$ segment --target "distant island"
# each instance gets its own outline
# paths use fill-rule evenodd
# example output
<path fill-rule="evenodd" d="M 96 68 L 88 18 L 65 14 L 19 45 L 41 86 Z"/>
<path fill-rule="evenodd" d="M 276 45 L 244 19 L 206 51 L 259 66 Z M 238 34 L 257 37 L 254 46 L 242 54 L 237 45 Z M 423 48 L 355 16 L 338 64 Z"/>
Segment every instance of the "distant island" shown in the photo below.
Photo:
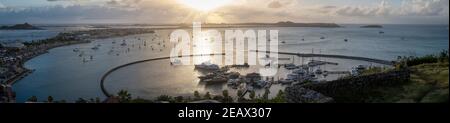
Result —
<path fill-rule="evenodd" d="M 361 28 L 383 28 L 383 26 L 381 25 L 368 25 L 364 26 L 361 26 Z"/>
<path fill-rule="evenodd" d="M 25 23 L 23 24 L 18 24 L 11 26 L 2 26 L 1 25 L 0 30 L 42 30 L 42 28 L 40 28 L 30 25 L 32 24 Z"/>

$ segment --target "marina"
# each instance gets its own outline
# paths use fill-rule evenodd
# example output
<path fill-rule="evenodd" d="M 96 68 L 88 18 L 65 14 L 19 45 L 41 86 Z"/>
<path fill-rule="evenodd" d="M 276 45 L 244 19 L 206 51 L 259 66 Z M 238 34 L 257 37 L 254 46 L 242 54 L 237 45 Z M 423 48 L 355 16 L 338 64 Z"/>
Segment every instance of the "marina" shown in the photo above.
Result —
<path fill-rule="evenodd" d="M 74 100 L 78 97 L 105 97 L 99 86 L 99 78 L 107 71 L 114 67 L 148 58 L 158 58 L 168 56 L 173 45 L 169 43 L 167 35 L 172 30 L 159 30 L 152 34 L 141 34 L 129 36 L 95 40 L 91 43 L 74 45 L 56 48 L 49 51 L 49 53 L 32 59 L 25 63 L 25 67 L 36 70 L 31 74 L 18 81 L 13 87 L 17 92 L 17 101 L 21 102 L 33 95 L 40 97 L 52 96 L 63 99 Z M 325 40 L 319 40 L 321 36 L 307 36 L 308 33 L 316 33 L 316 31 L 302 32 L 303 28 L 298 28 L 294 32 L 292 28 L 281 28 L 281 32 L 282 41 L 286 41 L 286 45 L 280 44 L 281 51 L 277 52 L 280 56 L 280 67 L 278 75 L 271 77 L 262 77 L 262 81 L 257 81 L 255 85 L 248 86 L 258 94 L 262 95 L 267 87 L 273 92 L 277 92 L 292 84 L 300 84 L 294 79 L 311 77 L 314 81 L 334 80 L 352 74 L 352 68 L 359 65 L 372 66 L 390 66 L 397 56 L 403 54 L 408 54 L 408 49 L 402 49 L 401 53 L 380 53 L 376 51 L 360 54 L 354 50 L 365 51 L 359 47 L 363 44 L 354 41 L 365 42 L 367 47 L 372 45 L 370 40 L 366 40 L 353 36 L 351 40 L 352 44 L 348 44 L 342 41 L 340 30 L 352 30 L 354 28 L 334 29 L 335 36 L 329 34 Z M 179 61 L 161 60 L 137 64 L 117 70 L 109 75 L 105 80 L 105 87 L 109 93 L 114 93 L 125 88 L 138 97 L 153 98 L 163 94 L 172 95 L 190 95 L 197 90 L 203 93 L 220 94 L 222 90 L 229 90 L 231 95 L 238 97 L 235 93 L 239 90 L 248 90 L 245 82 L 240 82 L 242 78 L 222 80 L 215 84 L 206 84 L 209 82 L 200 82 L 200 77 L 208 74 L 208 72 L 195 70 L 195 66 L 178 66 Z M 256 72 L 260 67 L 243 65 L 229 66 L 230 72 L 239 72 L 241 77 L 251 73 Z M 296 71 L 311 62 L 319 65 L 309 71 L 316 76 L 295 77 L 302 72 Z M 291 33 L 301 33 L 306 34 L 296 37 L 282 36 Z M 310 47 L 322 50 L 320 54 L 313 54 Z M 444 44 L 437 40 L 434 45 L 438 48 Z M 45 81 L 49 75 L 58 77 Z M 66 91 L 76 92 L 83 88 L 85 92 L 71 93 Z M 52 65 L 44 64 L 53 58 Z M 383 43 L 384 38 L 380 38 L 377 43 Z M 419 47 L 409 46 L 413 49 L 424 49 Z M 430 53 L 435 51 L 420 52 L 421 54 Z M 277 93 L 271 93 L 269 97 L 274 97 Z M 366 54 L 371 54 L 368 58 L 362 57 Z M 64 94 L 52 93 L 54 92 L 68 92 Z M 349 37 L 346 33 L 342 33 L 343 37 Z M 353 49 L 345 45 L 355 45 Z M 397 46 L 395 42 L 388 47 Z M 184 74 L 182 76 L 172 74 L 174 73 Z M 325 30 L 318 30 L 324 33 L 329 32 Z M 350 52 L 341 49 L 352 49 Z M 32 89 L 46 87 L 48 89 Z M 56 67 L 61 68 L 60 70 L 52 69 Z M 151 74 L 138 74 L 140 73 L 153 73 Z M 226 66 L 217 65 L 221 68 Z M 302 37 L 306 41 L 301 41 Z M 212 65 L 215 60 L 211 60 Z M 387 33 L 384 35 L 393 35 Z M 54 86 L 45 86 L 50 84 Z"/>

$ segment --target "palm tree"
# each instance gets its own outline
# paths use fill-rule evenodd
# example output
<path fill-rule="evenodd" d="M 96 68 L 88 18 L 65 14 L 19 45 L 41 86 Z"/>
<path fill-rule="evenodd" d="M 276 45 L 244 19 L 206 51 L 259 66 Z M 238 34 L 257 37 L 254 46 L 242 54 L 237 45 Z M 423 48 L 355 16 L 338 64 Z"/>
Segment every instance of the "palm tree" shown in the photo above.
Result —
<path fill-rule="evenodd" d="M 263 95 L 263 99 L 268 100 L 269 98 L 270 90 L 268 89 L 266 89 Z"/>
<path fill-rule="evenodd" d="M 122 103 L 126 103 L 130 102 L 132 98 L 130 93 L 129 92 L 125 90 L 122 90 L 118 92 L 119 102 Z"/>
<path fill-rule="evenodd" d="M 74 103 L 87 103 L 87 101 L 85 99 L 81 98 L 80 98 Z"/>
<path fill-rule="evenodd" d="M 223 90 L 222 95 L 223 95 L 223 99 L 222 102 L 227 103 L 232 103 L 233 101 L 233 100 L 229 95 L 228 90 Z"/>
<path fill-rule="evenodd" d="M 27 100 L 27 101 L 32 102 L 37 102 L 37 100 L 38 100 L 36 96 L 33 96 L 28 99 Z"/>
<path fill-rule="evenodd" d="M 184 101 L 184 97 L 182 96 L 179 96 L 175 97 L 176 104 L 177 103 L 183 103 Z"/>
<path fill-rule="evenodd" d="M 47 103 L 52 103 L 53 101 L 53 97 L 52 96 L 48 96 L 47 101 L 49 102 Z"/>
<path fill-rule="evenodd" d="M 200 95 L 198 91 L 194 91 L 194 94 L 195 100 L 200 100 L 201 99 Z"/>
<path fill-rule="evenodd" d="M 238 90 L 237 92 L 237 96 L 239 96 L 239 97 L 243 95 L 243 91 L 242 90 Z"/>
<path fill-rule="evenodd" d="M 96 97 L 95 102 L 96 103 L 101 103 L 101 101 L 99 97 Z"/>
<path fill-rule="evenodd" d="M 204 99 L 208 99 L 207 100 L 211 99 L 211 97 L 210 92 L 206 92 L 205 96 L 204 94 Z"/>
<path fill-rule="evenodd" d="M 228 90 L 223 90 L 222 94 L 224 98 L 229 97 Z"/>
<path fill-rule="evenodd" d="M 250 99 L 254 100 L 256 96 L 256 95 L 255 91 L 251 91 L 249 96 L 250 98 Z"/>

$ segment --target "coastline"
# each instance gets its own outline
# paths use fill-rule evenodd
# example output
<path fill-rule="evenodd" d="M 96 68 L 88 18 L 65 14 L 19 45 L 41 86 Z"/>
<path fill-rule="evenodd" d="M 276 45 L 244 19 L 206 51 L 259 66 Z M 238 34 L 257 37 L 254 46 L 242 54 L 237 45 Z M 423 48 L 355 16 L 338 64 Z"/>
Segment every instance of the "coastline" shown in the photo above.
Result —
<path fill-rule="evenodd" d="M 34 58 L 44 54 L 48 53 L 48 51 L 54 48 L 56 48 L 66 46 L 78 44 L 88 43 L 91 41 L 73 41 L 71 42 L 62 44 L 55 46 L 50 47 L 47 49 L 41 49 L 45 51 L 41 52 L 39 52 L 33 55 L 26 58 L 21 61 L 22 63 L 19 67 L 22 69 L 24 69 L 24 72 L 20 73 L 14 77 L 10 79 L 6 80 L 6 84 L 11 85 L 13 85 L 18 81 L 25 77 L 29 74 L 31 74 L 34 70 L 24 67 L 24 63 Z M 18 76 L 21 76 L 20 79 L 14 78 Z"/>
<path fill-rule="evenodd" d="M 126 36 L 130 35 L 149 34 L 147 33 L 138 33 L 121 35 L 117 35 L 113 36 L 108 34 L 110 33 L 108 33 L 102 36 L 95 35 L 89 36 L 84 37 L 84 38 L 89 39 L 93 39 L 97 38 L 98 39 L 105 38 L 109 38 Z M 54 48 L 62 47 L 72 45 L 74 45 L 69 43 L 67 44 L 62 43 L 65 45 L 62 45 L 56 46 L 46 49 L 45 52 L 40 52 L 40 54 L 37 54 L 24 60 L 24 62 L 39 56 L 43 54 L 48 53 L 48 51 Z M 114 31 L 127 30 L 127 28 L 123 28 L 125 29 L 98 29 L 86 31 L 83 32 L 88 34 L 92 32 L 102 32 L 100 33 L 109 32 L 106 30 Z M 305 54 L 295 53 L 281 52 L 277 52 L 281 54 L 294 55 L 305 57 L 312 57 L 315 55 L 313 54 Z M 149 30 L 157 31 L 155 30 L 174 29 L 180 29 L 178 28 L 152 28 Z M 392 64 L 392 62 L 383 60 L 375 60 L 378 61 L 382 63 L 391 64 Z M 20 78 L 22 77 L 18 77 L 19 79 L 14 81 L 11 85 L 12 85 L 18 81 L 20 81 Z M 73 41 L 79 43 L 75 43 L 73 44 L 84 43 L 89 43 L 89 41 L 87 42 L 83 42 Z M 21 76 L 25 77 L 29 74 L 21 74 Z M 325 57 L 327 55 L 325 54 L 319 54 L 323 57 Z M 346 58 L 352 58 L 354 57 L 348 56 L 343 57 Z M 365 59 L 372 62 L 374 59 Z M 76 32 L 72 32 L 75 33 L 83 33 L 80 31 Z M 23 65 L 22 63 L 22 67 L 27 70 Z M 96 37 L 94 38 L 88 38 L 90 37 Z M 137 30 L 141 30 L 139 29 L 134 29 Z M 339 57 L 341 56 L 337 56 L 335 57 Z"/>
<path fill-rule="evenodd" d="M 12 85 L 18 81 L 25 77 L 34 71 L 24 67 L 24 63 L 31 59 L 46 53 L 50 50 L 54 48 L 78 44 L 88 43 L 92 42 L 85 39 L 100 39 L 118 37 L 133 35 L 151 33 L 155 33 L 155 30 L 178 29 L 189 28 L 193 27 L 187 26 L 178 25 L 178 27 L 150 28 L 127 28 L 123 29 L 119 28 L 96 29 L 85 31 L 78 31 L 67 33 L 61 33 L 58 35 L 48 39 L 54 39 L 56 38 L 68 36 L 68 37 L 79 36 L 82 38 L 77 40 L 71 41 L 59 41 L 54 44 L 49 44 L 56 46 L 51 46 L 38 51 L 44 51 L 33 55 L 21 60 L 22 64 L 18 67 L 25 71 L 14 76 L 23 76 L 18 79 L 14 77 L 5 81 L 5 84 Z M 329 27 L 340 27 L 339 25 L 330 23 L 331 24 L 325 23 L 305 23 L 279 24 L 275 23 L 271 24 L 267 23 L 244 23 L 242 24 L 228 24 L 225 26 L 217 26 L 221 24 L 207 24 L 204 28 L 232 28 L 241 26 L 248 25 L 243 27 L 264 27 L 266 26 L 271 27 L 316 27 L 320 28 Z M 116 33 L 122 31 L 126 33 Z M 64 44 L 57 44 L 62 42 Z"/>
<path fill-rule="evenodd" d="M 5 86 L 10 88 L 9 93 L 7 97 L 8 102 L 15 102 L 15 93 L 12 88 L 12 86 L 33 72 L 34 70 L 25 67 L 24 64 L 28 61 L 34 58 L 47 53 L 52 49 L 65 46 L 88 43 L 93 42 L 90 40 L 109 38 L 125 36 L 143 34 L 150 33 L 154 33 L 155 29 L 135 28 L 130 28 L 126 29 L 97 29 L 86 31 L 76 31 L 68 33 L 61 33 L 54 37 L 38 41 L 39 42 L 25 43 L 26 47 L 20 50 L 27 50 L 26 52 L 22 52 L 14 55 L 20 56 L 18 55 L 22 55 L 26 56 L 17 61 L 16 62 L 16 69 L 20 69 L 22 72 L 16 73 L 8 78 L 1 84 Z M 19 50 L 15 52 L 20 52 Z"/>

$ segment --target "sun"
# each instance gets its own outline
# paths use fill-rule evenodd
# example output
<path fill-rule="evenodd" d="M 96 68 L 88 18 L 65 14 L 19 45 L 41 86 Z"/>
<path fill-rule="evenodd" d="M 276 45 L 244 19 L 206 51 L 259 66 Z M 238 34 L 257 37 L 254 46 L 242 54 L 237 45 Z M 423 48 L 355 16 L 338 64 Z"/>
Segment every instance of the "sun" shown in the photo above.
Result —
<path fill-rule="evenodd" d="M 230 4 L 232 0 L 176 0 L 180 3 L 190 7 L 197 10 L 204 11 L 209 11 L 225 5 Z"/>

